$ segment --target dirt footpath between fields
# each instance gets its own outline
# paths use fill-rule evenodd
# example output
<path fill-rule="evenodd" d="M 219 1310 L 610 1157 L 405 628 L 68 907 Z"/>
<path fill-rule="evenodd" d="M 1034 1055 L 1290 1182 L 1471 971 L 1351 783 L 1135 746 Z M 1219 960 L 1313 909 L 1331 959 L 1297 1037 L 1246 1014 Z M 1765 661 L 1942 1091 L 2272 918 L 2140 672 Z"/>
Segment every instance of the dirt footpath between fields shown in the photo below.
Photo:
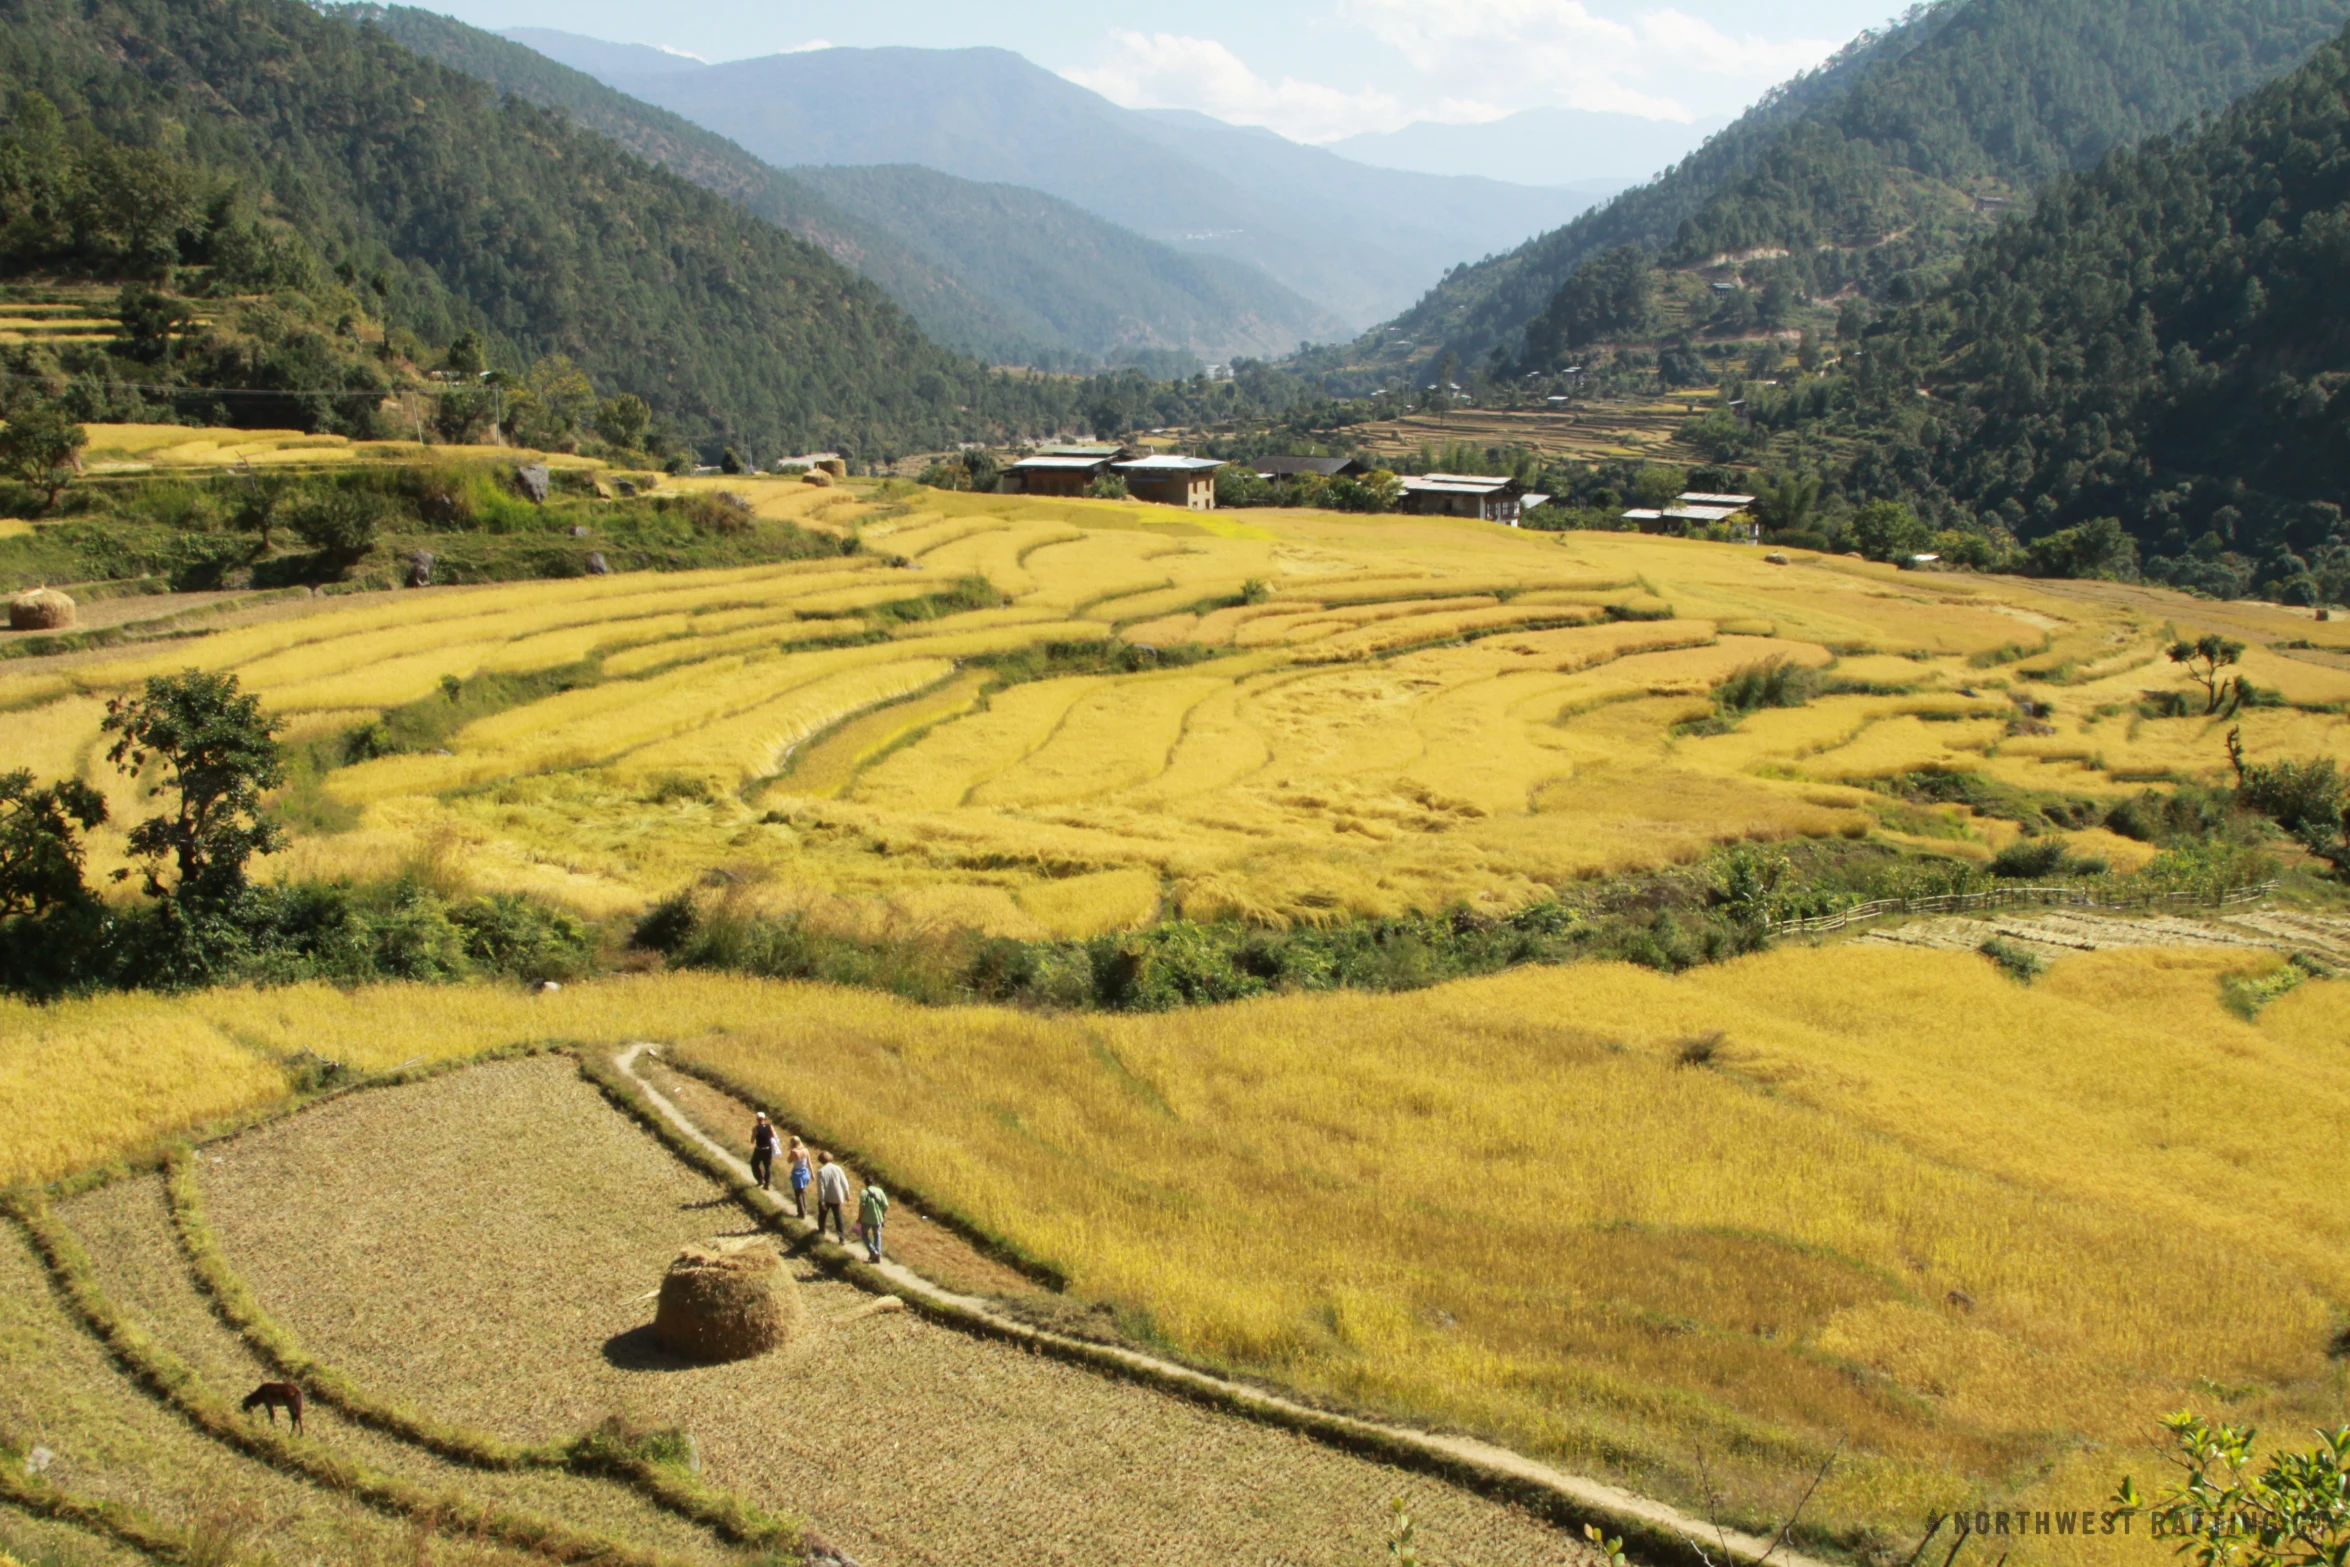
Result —
<path fill-rule="evenodd" d="M 1786 1567 L 1825 1567 L 1779 1543 L 1723 1528 L 1616 1486 L 1563 1472 L 1511 1450 L 1470 1437 L 1429 1432 L 1318 1410 L 1245 1383 L 1232 1381 L 1125 1346 L 1086 1342 L 1038 1329 L 999 1310 L 996 1302 L 945 1289 L 894 1259 L 878 1268 L 902 1294 L 980 1321 L 1011 1340 L 1110 1369 L 1123 1368 L 1170 1392 L 1190 1391 L 1240 1413 L 1255 1412 L 1277 1423 L 1337 1441 L 1363 1437 L 1477 1471 L 1506 1486 L 1533 1486 L 1561 1497 L 1577 1510 L 1621 1528 L 1685 1542 L 1713 1541 L 1719 1561 L 1735 1564 L 1775 1561 Z M 613 1063 L 672 1125 L 719 1159 L 742 1181 L 750 1181 L 749 1164 L 704 1130 L 646 1077 L 648 1059 L 660 1047 L 641 1043 L 623 1048 Z M 776 1222 L 789 1228 L 794 1222 L 786 1216 Z M 664 1073 L 673 1083 L 682 1074 Z"/>
<path fill-rule="evenodd" d="M 2163 915 L 2134 918 L 2084 911 L 2057 910 L 2037 913 L 1938 917 L 1874 929 L 1855 939 L 1860 943 L 1971 951 L 1994 936 L 2051 958 L 2072 952 L 2155 946 L 2221 947 L 2273 951 L 2289 957 L 2299 956 L 2329 970 L 2350 968 L 2350 918 L 2258 909 L 2240 913 L 2199 918 Z"/>

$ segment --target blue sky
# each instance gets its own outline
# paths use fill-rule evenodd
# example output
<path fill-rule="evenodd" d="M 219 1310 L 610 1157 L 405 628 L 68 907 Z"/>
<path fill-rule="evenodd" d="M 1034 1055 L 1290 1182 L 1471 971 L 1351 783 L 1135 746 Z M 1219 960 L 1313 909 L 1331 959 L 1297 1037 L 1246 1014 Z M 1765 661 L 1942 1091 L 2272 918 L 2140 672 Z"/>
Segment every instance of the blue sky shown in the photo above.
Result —
<path fill-rule="evenodd" d="M 1817 62 L 1858 31 L 1885 22 L 1894 0 L 1677 0 L 1215 0 L 1033 1 L 1010 5 L 948 0 L 705 0 L 665 6 L 607 0 L 427 0 L 432 7 L 482 27 L 536 26 L 676 48 L 716 62 L 814 46 L 1004 46 L 1129 106 L 1190 108 L 1315 142 L 1425 119 L 1473 122 L 1540 105 L 1612 111 L 1683 121 L 1734 112 L 1777 81 Z"/>

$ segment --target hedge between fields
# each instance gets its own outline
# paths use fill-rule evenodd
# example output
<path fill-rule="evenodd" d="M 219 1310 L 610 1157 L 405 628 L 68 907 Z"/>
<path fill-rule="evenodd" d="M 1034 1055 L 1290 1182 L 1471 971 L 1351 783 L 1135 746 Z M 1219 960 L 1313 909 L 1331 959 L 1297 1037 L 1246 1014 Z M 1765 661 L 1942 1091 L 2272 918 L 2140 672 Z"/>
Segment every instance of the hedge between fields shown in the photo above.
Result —
<path fill-rule="evenodd" d="M 689 1166 L 708 1177 L 761 1224 L 792 1237 L 827 1270 L 871 1294 L 896 1296 L 925 1317 L 974 1336 L 1008 1343 L 1235 1416 L 1292 1431 L 1339 1450 L 1444 1480 L 1474 1493 L 1519 1506 L 1565 1528 L 1592 1526 L 1616 1535 L 1636 1556 L 1680 1567 L 1722 1567 L 1725 1562 L 1757 1567 L 1770 1552 L 1745 1552 L 1720 1541 L 1711 1553 L 1692 1538 L 1644 1514 L 1569 1495 L 1544 1483 L 1441 1449 L 1363 1419 L 1306 1408 L 1281 1395 L 1255 1393 L 1213 1372 L 1157 1363 L 1154 1359 L 1019 1324 L 960 1304 L 926 1288 L 902 1293 L 902 1286 L 840 1244 L 805 1235 L 796 1216 L 773 1193 L 742 1179 L 698 1142 L 683 1133 L 617 1067 L 620 1046 L 580 1052 L 582 1074 Z"/>
<path fill-rule="evenodd" d="M 291 1330 L 271 1318 L 227 1260 L 204 1214 L 191 1149 L 175 1149 L 166 1164 L 166 1187 L 175 1230 L 199 1282 L 221 1320 L 270 1366 L 349 1418 L 455 1462 L 489 1470 L 556 1468 L 587 1476 L 614 1479 L 732 1544 L 784 1551 L 797 1551 L 803 1534 L 797 1521 L 775 1517 L 728 1492 L 636 1452 L 626 1437 L 599 1431 L 562 1441 L 528 1446 L 433 1420 L 403 1404 L 374 1395 L 339 1368 L 309 1356 Z"/>
<path fill-rule="evenodd" d="M 19 1191 L 0 1196 L 0 1205 L 25 1231 L 56 1289 L 73 1314 L 134 1378 L 205 1434 L 272 1467 L 444 1533 L 492 1540 L 562 1563 L 600 1563 L 615 1567 L 692 1567 L 680 1558 L 639 1548 L 610 1535 L 576 1529 L 534 1513 L 476 1501 L 460 1492 L 436 1494 L 343 1457 L 305 1446 L 274 1426 L 256 1426 L 235 1406 L 209 1389 L 194 1370 L 145 1330 L 124 1317 L 105 1294 L 80 1243 L 40 1194 Z"/>

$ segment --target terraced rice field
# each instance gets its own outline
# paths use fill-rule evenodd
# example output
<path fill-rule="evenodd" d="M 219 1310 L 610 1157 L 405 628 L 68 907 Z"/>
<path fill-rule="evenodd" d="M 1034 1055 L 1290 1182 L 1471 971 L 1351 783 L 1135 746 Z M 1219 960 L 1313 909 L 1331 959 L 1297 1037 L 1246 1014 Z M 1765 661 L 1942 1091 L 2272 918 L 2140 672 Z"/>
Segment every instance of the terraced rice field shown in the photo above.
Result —
<path fill-rule="evenodd" d="M 2146 589 L 1905 573 L 1850 560 L 1622 535 L 1545 536 L 1446 520 L 1262 512 L 1194 517 L 1132 504 L 918 493 L 879 503 L 870 492 L 730 479 L 766 512 L 862 536 L 858 556 L 732 570 L 412 592 L 290 608 L 160 650 L 21 662 L 0 676 L 0 709 L 36 771 L 75 771 L 137 805 L 98 754 L 102 698 L 145 675 L 189 665 L 235 670 L 296 733 L 328 733 L 477 674 L 596 664 L 602 681 L 476 721 L 438 753 L 386 757 L 333 772 L 325 787 L 360 813 L 355 830 L 308 837 L 271 864 L 277 874 L 380 874 L 436 844 L 485 888 L 538 891 L 597 913 L 626 911 L 719 868 L 758 901 L 868 924 L 946 922 L 1019 937 L 1109 929 L 1169 913 L 1308 923 L 1457 904 L 1505 910 L 1577 877 L 1688 860 L 1725 841 L 1884 831 L 1890 802 L 1869 781 L 1922 768 L 1972 772 L 2031 789 L 2113 800 L 2154 782 L 2218 777 L 2225 729 L 2239 724 L 2251 756 L 2350 755 L 2350 625 L 2271 606 L 2215 604 Z M 2207 629 L 2249 642 L 2242 673 L 2286 702 L 2229 719 L 2143 717 L 2147 695 L 2200 694 L 2159 652 L 2172 635 Z M 1775 658 L 1819 668 L 1842 693 L 1748 717 L 1728 734 L 1678 734 L 1729 672 Z M 1005 683 L 1001 660 L 1106 640 L 1185 653 L 1123 674 L 1086 669 Z M 905 619 L 903 607 L 980 580 L 997 606 Z M 1957 814 L 1946 848 L 1988 856 L 2013 829 Z M 2082 847 L 2128 866 L 2135 846 L 2095 833 Z M 102 837 L 94 861 L 111 869 L 120 840 Z"/>
<path fill-rule="evenodd" d="M 1355 427 L 1349 435 L 1375 455 L 1401 457 L 1459 442 L 1503 448 L 1522 447 L 1552 458 L 1581 461 L 1644 457 L 1664 460 L 1683 420 L 1711 406 L 1717 393 L 1711 386 L 1688 389 L 1665 396 L 1583 400 L 1563 409 L 1515 410 L 1465 408 L 1439 413 L 1421 413 Z"/>
<path fill-rule="evenodd" d="M 697 1439 L 705 1477 L 763 1504 L 808 1515 L 822 1535 L 865 1563 L 1369 1562 L 1381 1553 L 1390 1495 L 1413 1496 L 1429 1562 L 1557 1564 L 1581 1557 L 1559 1533 L 1513 1510 L 1261 1427 L 903 1315 L 868 1313 L 869 1296 L 797 1266 L 811 1326 L 806 1337 L 774 1355 L 726 1367 L 684 1367 L 647 1343 L 648 1291 L 680 1247 L 744 1225 L 740 1210 L 606 1105 L 564 1058 L 545 1058 L 481 1067 L 413 1087 L 352 1097 L 218 1147 L 199 1166 L 213 1221 L 234 1264 L 313 1351 L 436 1416 L 524 1441 L 560 1437 L 622 1410 L 642 1424 L 681 1426 Z M 125 1186 L 74 1214 L 127 1295 L 177 1301 L 177 1282 L 139 1274 L 155 1206 L 151 1190 Z M 180 1301 L 161 1310 L 188 1339 L 205 1336 Z M 631 1538 L 656 1539 L 655 1521 L 626 1525 Z"/>
<path fill-rule="evenodd" d="M 1973 923 L 1967 939 L 1790 947 L 1674 977 L 1612 963 L 1529 970 L 1402 995 L 1297 995 L 1160 1016 L 1050 1016 L 693 973 L 604 980 L 537 997 L 513 987 L 294 987 L 103 998 L 0 1018 L 0 1055 L 63 1062 L 84 1045 L 178 1028 L 180 1057 L 137 1054 L 103 1090 L 56 1070 L 43 1109 L 85 1100 L 117 1119 L 83 1126 L 77 1159 L 14 1172 L 37 1180 L 136 1144 L 123 1112 L 176 1113 L 164 1087 L 244 1061 L 265 1109 L 301 1050 L 377 1071 L 539 1040 L 668 1039 L 674 1058 L 723 1074 L 794 1129 L 1065 1273 L 1071 1310 L 1114 1306 L 1191 1354 L 1349 1405 L 1470 1430 L 1697 1509 L 1718 1488 L 1733 1522 L 1767 1527 L 1839 1442 L 1811 1520 L 1845 1539 L 1909 1543 L 1924 1518 L 1956 1505 L 2087 1507 L 2151 1464 L 2155 1417 L 2186 1404 L 2290 1433 L 2338 1420 L 2345 1195 L 2332 1173 L 2350 1126 L 2350 988 L 2287 965 L 2277 949 L 2332 955 L 2341 923 L 2273 912 L 2231 914 L 2219 934 L 2144 921 L 2125 934 L 2074 913 Z M 865 1561 L 1376 1560 L 1382 1492 L 1411 1489 L 1433 1561 L 1550 1561 L 1558 1542 L 1507 1510 L 909 1318 L 856 1315 L 862 1299 L 804 1273 L 816 1332 L 799 1350 L 729 1370 L 661 1370 L 642 1351 L 647 1291 L 676 1247 L 740 1225 L 734 1209 L 581 1084 L 567 1060 L 541 1055 L 339 1099 L 205 1150 L 195 1176 L 232 1265 L 313 1352 L 432 1416 L 518 1440 L 563 1437 L 611 1415 L 693 1431 L 714 1481 L 812 1520 Z M 0 1440 L 50 1446 L 77 1487 L 190 1520 L 252 1467 L 155 1412 L 78 1336 L 11 1230 L 0 1250 Z M 259 1375 L 187 1287 L 150 1177 L 64 1201 L 108 1292 L 214 1386 Z M 673 1523 L 570 1477 L 462 1475 L 321 1416 L 320 1441 L 379 1469 L 697 1552 Z M 256 1492 L 301 1540 L 342 1516 L 286 1475 L 257 1469 Z M 2160 1559 L 2144 1542 L 2031 1542 L 2017 1563 L 2113 1567 Z M 1020 1287 L 936 1235 L 906 1252 L 965 1290 Z M 1968 949 L 1990 928 L 2040 947 L 2051 967 L 2027 986 Z"/>

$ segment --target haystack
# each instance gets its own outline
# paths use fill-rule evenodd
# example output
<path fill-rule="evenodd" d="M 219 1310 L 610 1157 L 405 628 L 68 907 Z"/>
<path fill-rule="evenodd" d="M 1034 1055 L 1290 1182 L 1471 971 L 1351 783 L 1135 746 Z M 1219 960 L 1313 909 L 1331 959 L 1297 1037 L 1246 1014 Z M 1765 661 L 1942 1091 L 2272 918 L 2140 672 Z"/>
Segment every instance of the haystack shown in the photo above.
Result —
<path fill-rule="evenodd" d="M 809 470 L 800 477 L 803 484 L 817 486 L 831 486 L 834 482 L 833 476 L 820 468 Z"/>
<path fill-rule="evenodd" d="M 13 596 L 10 604 L 9 623 L 11 630 L 54 630 L 68 628 L 75 624 L 76 604 L 70 596 L 55 590 L 42 587 Z"/>
<path fill-rule="evenodd" d="M 695 1361 L 715 1362 L 749 1358 L 784 1345 L 801 1329 L 805 1307 L 778 1254 L 762 1239 L 729 1239 L 684 1251 L 671 1265 L 662 1281 L 654 1326 L 655 1336 L 668 1351 Z"/>

